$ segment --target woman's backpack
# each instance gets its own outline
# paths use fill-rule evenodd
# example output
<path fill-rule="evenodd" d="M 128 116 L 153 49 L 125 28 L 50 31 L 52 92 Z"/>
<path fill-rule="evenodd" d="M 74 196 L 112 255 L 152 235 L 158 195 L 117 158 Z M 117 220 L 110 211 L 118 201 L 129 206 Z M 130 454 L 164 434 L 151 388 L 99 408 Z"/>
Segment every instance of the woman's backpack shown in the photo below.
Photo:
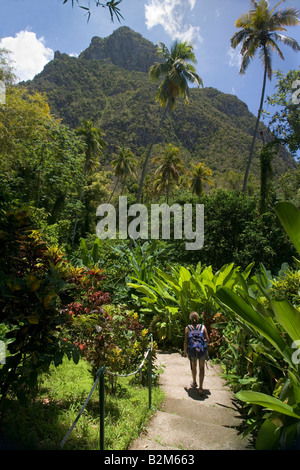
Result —
<path fill-rule="evenodd" d="M 188 325 L 189 332 L 188 343 L 188 354 L 192 357 L 196 355 L 196 351 L 197 352 L 201 354 L 205 353 L 207 350 L 207 344 L 206 340 L 204 336 L 204 325 L 196 325 L 196 328 L 192 325 Z"/>

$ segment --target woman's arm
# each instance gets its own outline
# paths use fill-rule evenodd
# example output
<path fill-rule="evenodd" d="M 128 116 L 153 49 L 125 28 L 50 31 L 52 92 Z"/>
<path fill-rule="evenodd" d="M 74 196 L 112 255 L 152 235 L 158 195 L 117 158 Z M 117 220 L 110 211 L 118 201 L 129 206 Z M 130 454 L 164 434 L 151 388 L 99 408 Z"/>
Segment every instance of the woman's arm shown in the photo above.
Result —
<path fill-rule="evenodd" d="M 204 332 L 207 342 L 208 345 L 209 343 L 209 338 L 205 325 L 204 328 Z"/>
<path fill-rule="evenodd" d="M 186 326 L 185 330 L 185 334 L 184 349 L 184 357 L 187 357 L 187 353 L 188 337 L 188 329 Z"/>

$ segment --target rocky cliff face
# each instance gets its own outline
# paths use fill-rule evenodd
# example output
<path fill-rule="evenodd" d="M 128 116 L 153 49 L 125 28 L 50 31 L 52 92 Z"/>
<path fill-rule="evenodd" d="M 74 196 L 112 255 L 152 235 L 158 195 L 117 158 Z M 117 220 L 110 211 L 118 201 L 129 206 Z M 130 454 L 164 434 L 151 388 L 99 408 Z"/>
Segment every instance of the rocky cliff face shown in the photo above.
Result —
<path fill-rule="evenodd" d="M 137 33 L 126 27 L 119 27 L 113 34 L 108 37 L 103 39 L 99 37 L 93 37 L 90 46 L 78 57 L 87 60 L 100 60 L 107 59 L 113 64 L 124 68 L 128 70 L 134 70 L 142 72 L 148 72 L 151 65 L 158 60 L 156 47 L 150 42 Z"/>

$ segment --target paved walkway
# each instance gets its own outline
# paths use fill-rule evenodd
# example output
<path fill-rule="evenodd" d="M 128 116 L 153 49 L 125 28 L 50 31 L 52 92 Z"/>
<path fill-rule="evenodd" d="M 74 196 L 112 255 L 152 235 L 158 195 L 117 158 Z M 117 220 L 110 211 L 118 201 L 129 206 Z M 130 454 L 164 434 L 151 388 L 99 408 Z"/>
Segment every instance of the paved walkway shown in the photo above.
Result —
<path fill-rule="evenodd" d="M 189 361 L 178 353 L 170 353 L 158 352 L 157 357 L 158 363 L 164 366 L 164 371 L 160 378 L 160 384 L 165 393 L 165 398 L 161 410 L 154 413 L 145 432 L 131 444 L 129 450 L 248 450 L 252 448 L 250 440 L 242 437 L 238 430 L 243 422 L 232 393 L 220 376 L 221 370 L 218 365 L 213 365 L 208 362 L 208 368 L 205 366 L 205 378 L 203 388 L 209 390 L 206 396 L 200 397 L 198 390 L 190 388 L 191 377 Z"/>

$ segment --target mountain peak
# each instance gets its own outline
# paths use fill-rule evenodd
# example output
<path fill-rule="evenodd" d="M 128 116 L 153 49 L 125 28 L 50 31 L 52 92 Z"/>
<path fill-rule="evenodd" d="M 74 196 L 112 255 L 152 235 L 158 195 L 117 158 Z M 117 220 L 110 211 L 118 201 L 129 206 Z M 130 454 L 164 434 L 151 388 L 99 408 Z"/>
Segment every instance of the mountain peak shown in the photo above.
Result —
<path fill-rule="evenodd" d="M 115 65 L 122 67 L 128 70 L 134 70 L 148 73 L 150 66 L 158 60 L 157 49 L 155 45 L 146 39 L 140 34 L 135 32 L 127 26 L 122 26 L 113 32 L 111 35 L 104 39 L 96 36 L 92 38 L 90 46 L 86 50 L 81 53 L 79 57 L 86 60 L 99 60 L 108 59 Z"/>

